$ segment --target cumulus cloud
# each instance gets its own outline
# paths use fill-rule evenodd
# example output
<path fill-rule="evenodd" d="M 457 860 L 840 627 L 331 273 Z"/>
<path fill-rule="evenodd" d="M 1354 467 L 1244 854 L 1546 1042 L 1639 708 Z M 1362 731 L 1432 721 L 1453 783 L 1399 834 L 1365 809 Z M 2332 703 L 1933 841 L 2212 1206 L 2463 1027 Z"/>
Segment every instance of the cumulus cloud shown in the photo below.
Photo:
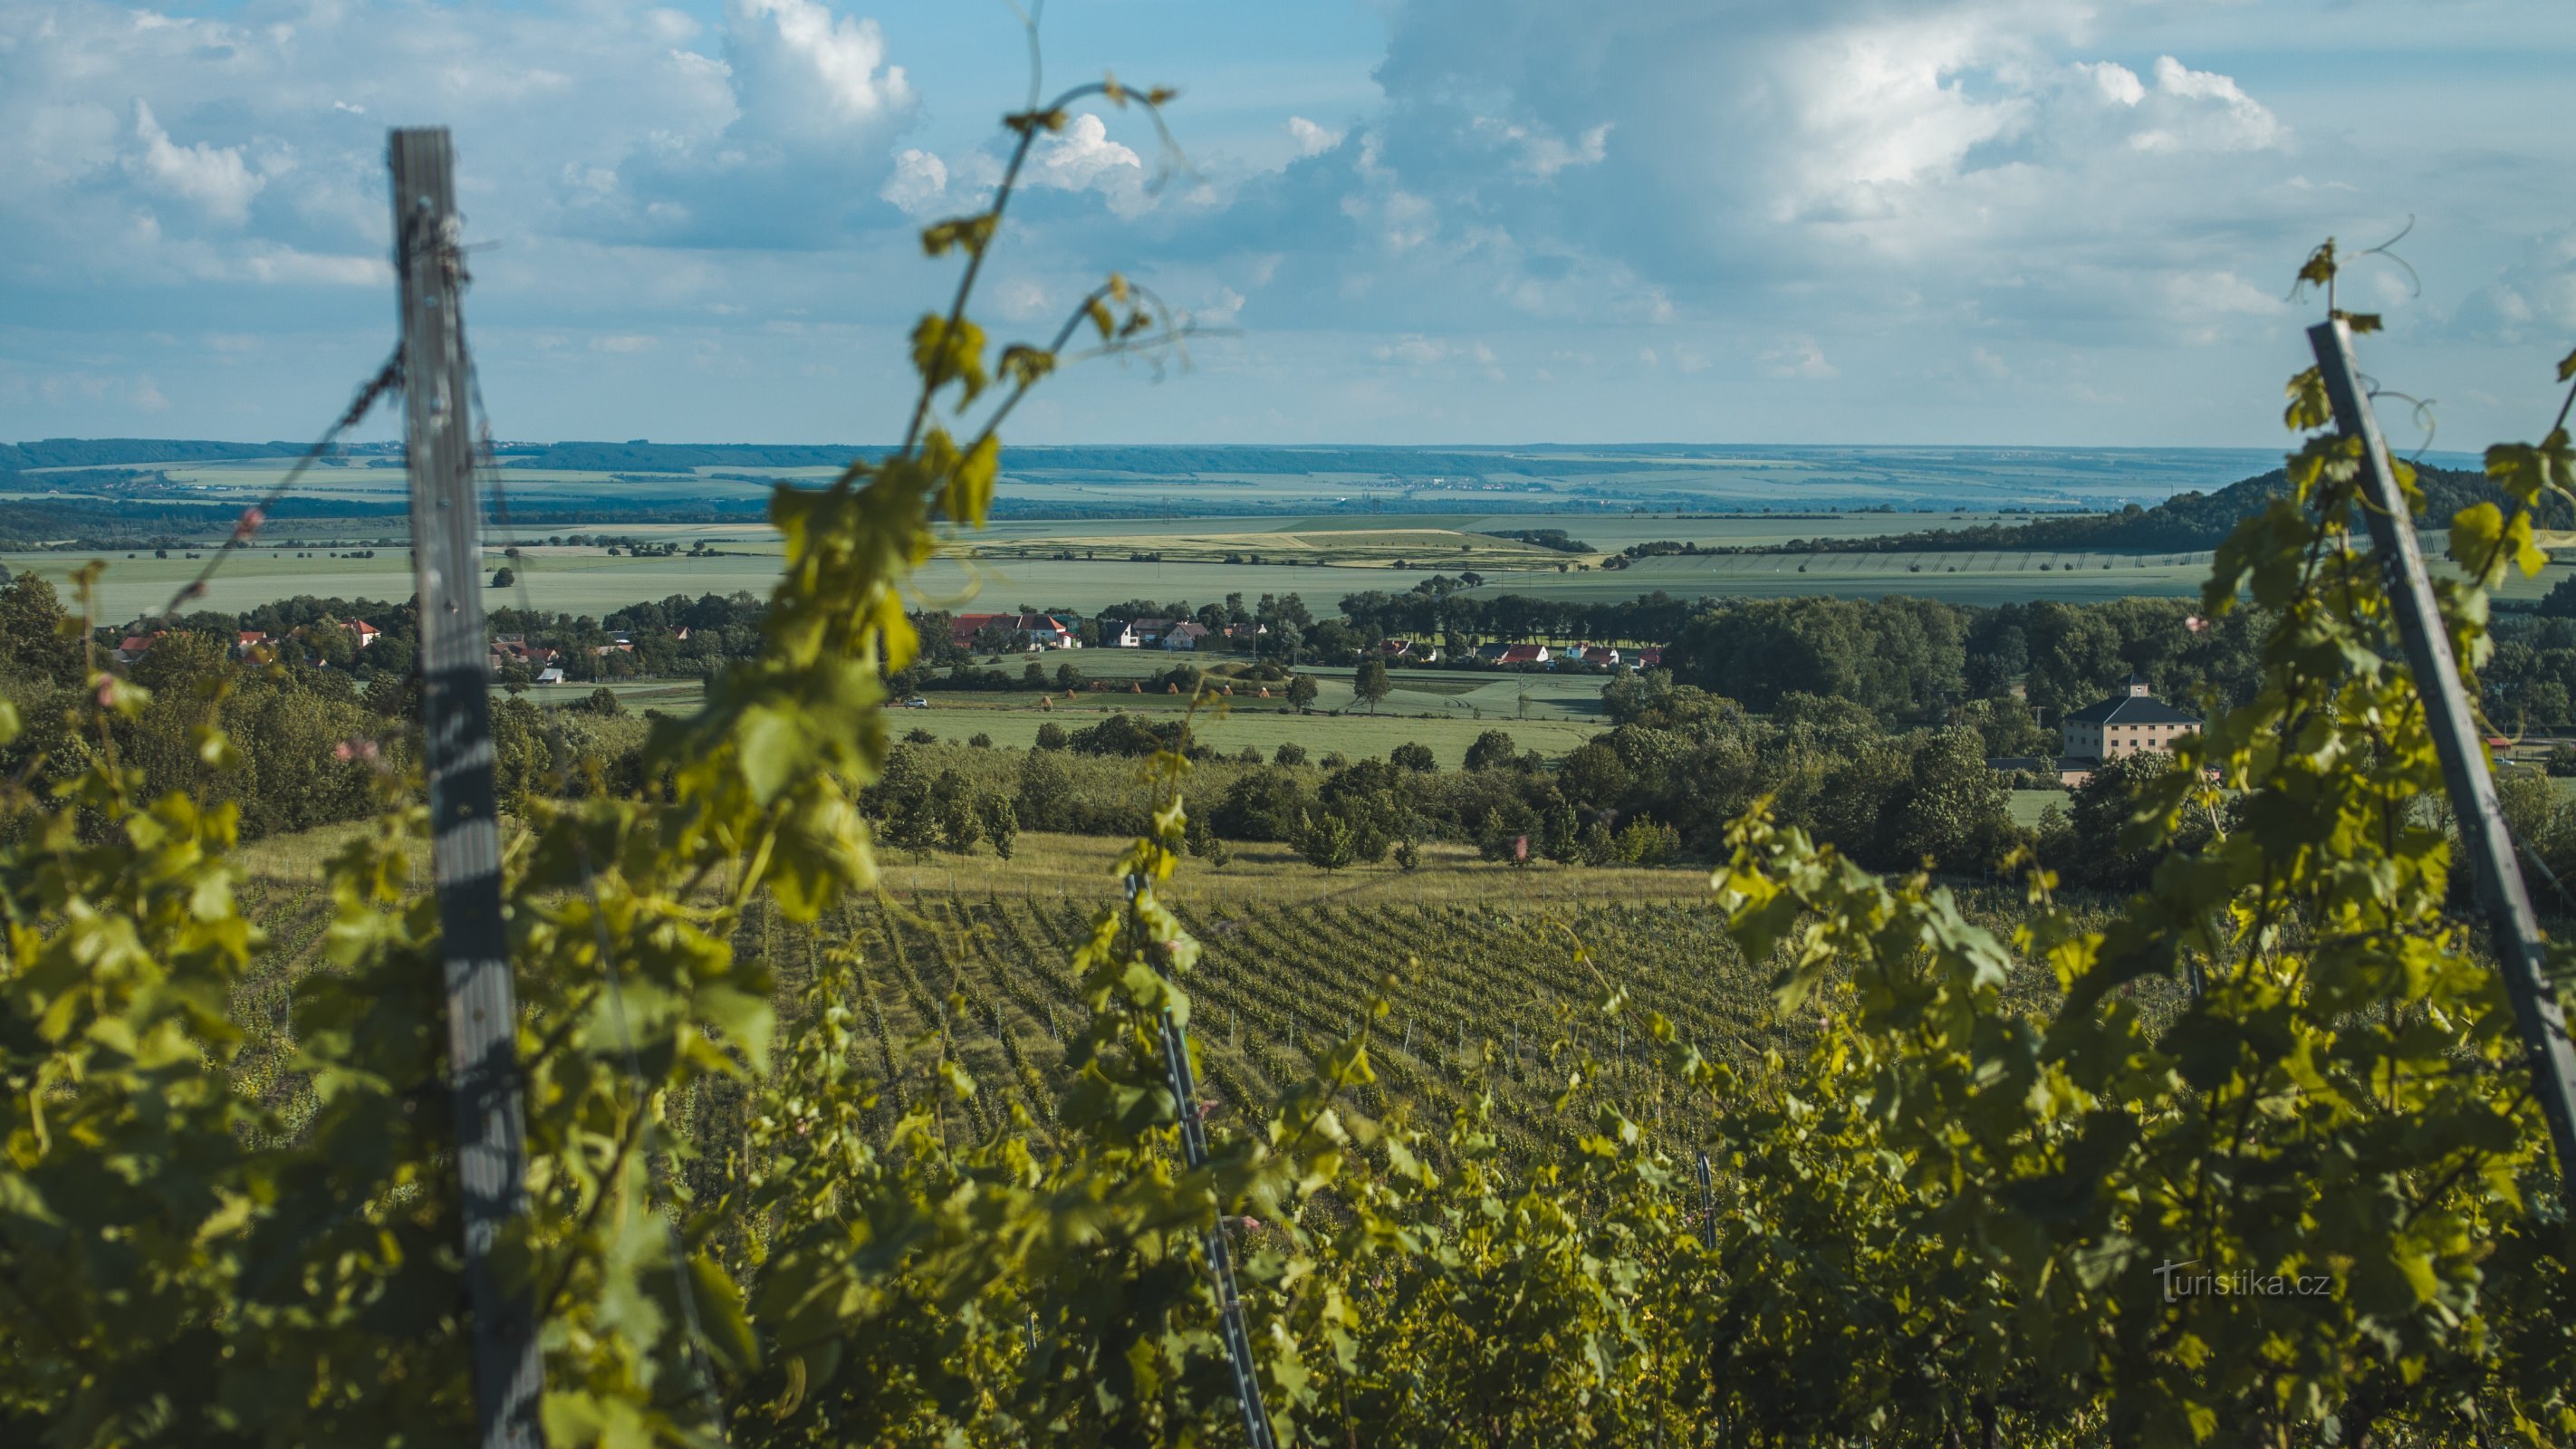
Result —
<path fill-rule="evenodd" d="M 1303 116 L 1291 115 L 1285 124 L 1299 156 L 1314 156 L 1330 150 L 1342 143 L 1345 133 L 1328 129 Z"/>
<path fill-rule="evenodd" d="M 1150 206 L 1145 168 L 1136 150 L 1109 138 L 1105 122 L 1098 114 L 1084 113 L 1074 116 L 1062 131 L 1043 138 L 1033 147 L 1023 177 L 1030 186 L 1071 192 L 1097 191 L 1108 199 L 1113 212 L 1130 216 Z"/>
<path fill-rule="evenodd" d="M 126 157 L 127 168 L 154 191 L 194 203 L 216 219 L 236 225 L 246 220 L 251 202 L 266 184 L 266 178 L 251 171 L 240 147 L 218 147 L 202 143 L 184 146 L 174 143 L 155 116 L 148 102 L 139 98 L 134 103 L 134 131 L 138 149 Z"/>
<path fill-rule="evenodd" d="M 1213 141 L 1186 103 L 1171 118 L 1196 167 L 1162 188 L 1133 120 L 1079 116 L 1035 147 L 987 306 L 1002 320 L 1033 319 L 1114 268 L 1146 278 L 1209 325 L 1258 324 L 1210 346 L 1191 388 L 1224 387 L 1238 345 L 1270 359 L 1256 408 L 1190 416 L 1268 418 L 1367 374 L 1393 428 L 1415 398 L 1482 385 L 1506 434 L 1616 430 L 1609 401 L 1669 385 L 1708 409 L 1758 394 L 1773 407 L 1730 431 L 1764 434 L 1805 406 L 1836 419 L 1887 415 L 1850 405 L 1900 365 L 1967 396 L 2065 396 L 2066 358 L 2122 356 L 2190 378 L 2286 337 L 2285 269 L 2323 234 L 2377 239 L 2415 210 L 2428 220 L 2411 244 L 2451 343 L 2529 347 L 2576 329 L 2576 242 L 2558 230 L 2576 144 L 2535 133 L 2489 147 L 2439 77 L 2361 91 L 2235 68 L 2263 14 L 2111 0 L 1385 0 L 1385 53 L 1352 59 L 1351 89 L 1226 95 Z M 977 205 L 998 176 L 998 147 L 928 116 L 912 30 L 880 31 L 863 0 L 735 0 L 682 10 L 550 0 L 468 9 L 347 0 L 163 14 L 100 0 L 0 0 L 0 317 L 52 316 L 82 337 L 240 330 L 246 306 L 317 337 L 371 339 L 384 325 L 383 125 L 453 123 L 476 254 L 476 314 L 511 317 L 522 363 L 568 380 L 615 338 L 655 341 L 618 359 L 621 378 L 779 357 L 777 379 L 850 373 L 851 328 L 899 324 L 921 273 L 914 224 Z M 149 376 L 184 420 L 202 376 L 150 347 L 65 367 L 0 327 L 0 404 L 13 397 L 132 411 Z M 2409 22 L 2385 0 L 2359 0 L 2389 34 L 2441 38 L 2478 17 Z M 2096 399 L 2151 393 L 2107 361 L 2083 382 Z M 1647 430 L 1718 419 L 1662 401 Z M 771 406 L 697 380 L 688 398 Z M 2508 76 L 2483 83 L 2477 101 L 2506 112 Z M 1306 409 L 1324 431 L 1355 415 L 1327 404 Z M 1440 426 L 1479 416 L 1461 391 Z M 38 378 L 109 379 L 46 394 Z M 2102 412 L 2126 439 L 2150 424 Z"/>
<path fill-rule="evenodd" d="M 878 195 L 908 215 L 920 217 L 945 205 L 949 170 L 939 156 L 919 148 L 908 148 L 897 154 L 893 173 L 879 190 Z"/>
<path fill-rule="evenodd" d="M 2576 229 L 2561 228 L 2534 239 L 2494 280 L 2472 293 L 2449 320 L 2445 330 L 2455 336 L 2509 346 L 2526 346 L 2543 343 L 2563 346 L 2566 338 L 2576 332 Z"/>
<path fill-rule="evenodd" d="M 726 0 L 725 50 L 742 122 L 752 135 L 795 144 L 836 146 L 861 143 L 881 136 L 909 113 L 915 101 L 904 68 L 889 64 L 884 38 L 875 20 L 838 16 L 816 0 Z"/>
<path fill-rule="evenodd" d="M 2287 133 L 2270 111 L 2246 94 L 2232 77 L 2189 68 L 2171 56 L 2162 56 L 2155 64 L 2155 96 L 2170 103 L 2164 109 L 2165 123 L 2135 132 L 2128 143 L 2140 151 L 2214 150 L 2231 151 L 2266 149 L 2281 144 Z"/>

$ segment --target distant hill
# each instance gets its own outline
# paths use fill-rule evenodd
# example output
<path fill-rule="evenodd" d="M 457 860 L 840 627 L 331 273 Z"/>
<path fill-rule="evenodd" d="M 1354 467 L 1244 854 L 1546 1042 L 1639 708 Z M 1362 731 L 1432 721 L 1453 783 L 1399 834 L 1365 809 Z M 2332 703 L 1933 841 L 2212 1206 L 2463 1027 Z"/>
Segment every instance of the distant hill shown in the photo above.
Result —
<path fill-rule="evenodd" d="M 1437 478 L 1495 479 L 1592 477 L 1602 470 L 1598 459 L 1508 448 L 1482 449 L 1177 444 L 1009 447 L 1003 451 L 1004 471 L 1170 477 L 1205 475 L 1347 476 L 1418 481 Z M 512 467 L 585 471 L 683 472 L 703 468 L 743 469 L 837 467 L 858 456 L 878 457 L 889 450 L 877 445 L 737 445 L 575 441 L 546 445 L 504 446 L 501 459 Z M 1623 458 L 1618 466 L 1627 471 L 1661 471 L 1706 466 L 1679 459 Z"/>
<path fill-rule="evenodd" d="M 1524 479 L 1591 477 L 1603 468 L 1588 452 L 1561 456 L 1547 448 L 1439 448 L 1177 444 L 1011 447 L 1004 451 L 1005 470 L 1177 477 L 1261 474 L 1358 477 L 1418 481 L 1437 478 Z M 838 467 L 857 457 L 881 457 L 890 450 L 882 445 L 694 444 L 633 440 L 622 442 L 573 440 L 546 444 L 504 443 L 495 451 L 509 467 L 582 472 L 684 473 L 702 469 L 756 470 Z M 141 439 L 53 439 L 0 446 L 0 470 L 129 466 L 299 456 L 308 444 Z M 1705 468 L 1705 464 L 1682 458 L 1622 457 L 1620 470 L 1648 472 Z"/>
<path fill-rule="evenodd" d="M 14 444 L 0 443 L 0 470 L 202 462 L 299 456 L 308 445 L 287 442 L 243 443 L 193 440 L 135 439 L 50 439 Z"/>
<path fill-rule="evenodd" d="M 1970 551 L 1974 550 L 2139 553 L 2202 551 L 2219 546 L 2238 522 L 2291 492 L 2285 470 L 2277 469 L 2210 493 L 2186 492 L 2148 509 L 2133 505 L 2119 513 L 2067 515 L 2018 524 L 1924 531 L 1871 538 L 1800 539 L 1770 548 L 1750 548 L 1743 552 L 1821 553 Z M 2423 527 L 2446 527 L 2458 511 L 2481 502 L 2505 502 L 2502 493 L 2481 473 L 2417 464 L 2416 472 L 2425 507 L 2418 521 Z M 2564 500 L 2546 499 L 2540 522 L 2547 527 L 2576 527 L 2576 517 Z"/>

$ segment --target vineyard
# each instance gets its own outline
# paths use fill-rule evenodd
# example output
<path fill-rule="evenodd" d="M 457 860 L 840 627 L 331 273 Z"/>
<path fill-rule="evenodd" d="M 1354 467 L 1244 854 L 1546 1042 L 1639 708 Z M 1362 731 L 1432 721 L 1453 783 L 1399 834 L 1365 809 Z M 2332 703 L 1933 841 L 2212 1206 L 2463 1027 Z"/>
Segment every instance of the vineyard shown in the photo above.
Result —
<path fill-rule="evenodd" d="M 1569 1074 L 1586 1058 L 1600 1066 L 1603 1089 L 1655 1134 L 1696 1142 L 1702 1124 L 1673 1118 L 1676 1096 L 1650 1039 L 1590 1009 L 1611 986 L 1670 1021 L 1681 1040 L 1740 1070 L 1757 1070 L 1766 1052 L 1796 1054 L 1814 1042 L 1813 1017 L 1786 1022 L 1772 1003 L 1768 972 L 1748 969 L 1713 904 L 1574 905 L 1561 909 L 1398 902 L 1269 904 L 1221 895 L 1208 904 L 1176 903 L 1175 915 L 1203 948 L 1191 992 L 1211 1120 L 1236 1124 L 1314 1077 L 1365 1024 L 1375 1081 L 1357 1103 L 1373 1117 L 1398 1109 L 1436 1126 L 1490 1093 L 1508 1157 L 1533 1149 Z M 1014 1110 L 1046 1122 L 1069 1083 L 1067 1052 L 1090 1018 L 1071 961 L 1109 890 L 1098 896 L 934 893 L 855 905 L 818 924 L 797 923 L 765 908 L 745 921 L 744 950 L 768 962 L 788 1012 L 819 955 L 841 951 L 863 962 L 862 990 L 848 1004 L 865 1028 L 867 1063 L 888 1085 L 872 1122 L 881 1135 L 918 1102 L 950 1115 L 944 1126 L 962 1146 L 1006 1128 Z M 270 883 L 245 895 L 244 906 L 276 942 L 263 971 L 237 988 L 233 1016 L 261 1038 L 243 1069 L 267 1074 L 293 1055 L 290 1003 L 294 982 L 323 961 L 332 903 L 319 891 Z M 715 1143 L 739 1128 L 729 1117 L 692 1118 L 686 1136 Z M 942 1058 L 963 1066 L 978 1091 L 959 1100 L 938 1079 Z M 2054 996 L 2054 984 L 2026 976 L 2014 991 L 2029 1006 Z M 285 1074 L 260 1076 L 258 1087 L 289 1101 L 303 1085 Z M 714 1092 L 704 1110 L 728 1113 L 739 1093 Z M 1993 899 L 1990 919 L 2007 919 L 2011 903 Z"/>

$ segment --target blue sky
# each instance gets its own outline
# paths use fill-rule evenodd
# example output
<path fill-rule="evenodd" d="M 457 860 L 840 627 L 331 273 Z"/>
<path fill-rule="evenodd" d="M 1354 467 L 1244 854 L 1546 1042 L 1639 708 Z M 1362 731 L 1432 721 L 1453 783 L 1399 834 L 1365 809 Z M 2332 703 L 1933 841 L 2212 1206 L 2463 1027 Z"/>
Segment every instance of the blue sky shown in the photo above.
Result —
<path fill-rule="evenodd" d="M 1036 333 L 1111 268 L 1148 282 L 1205 330 L 1176 367 L 1089 365 L 1054 383 L 1016 419 L 1018 441 L 1707 441 L 2269 446 L 2310 305 L 2284 302 L 2288 274 L 2318 237 L 2373 242 L 2418 219 L 2403 248 L 2424 282 L 2375 266 L 2353 293 L 2391 318 L 2369 359 L 2387 386 L 2438 400 L 2444 448 L 2534 434 L 2548 421 L 2550 365 L 2576 341 L 2576 134 L 2555 123 L 2576 44 L 2576 8 L 2523 1 L 1868 0 L 1055 0 L 1042 29 L 1050 88 L 1100 74 L 1177 86 L 1175 159 L 1135 115 L 1083 119 L 1040 151 L 981 309 L 997 333 Z M 497 432 L 513 438 L 872 442 L 900 426 L 902 335 L 949 275 L 918 255 L 913 228 L 975 202 L 998 169 L 997 114 L 1020 103 L 1029 78 L 1020 23 L 1002 0 L 723 0 L 659 7 L 591 1 L 292 0 L 126 7 L 69 0 L 0 1 L 0 436 L 308 436 L 391 345 L 383 128 L 441 122 L 456 130 L 477 279 L 467 307 Z"/>

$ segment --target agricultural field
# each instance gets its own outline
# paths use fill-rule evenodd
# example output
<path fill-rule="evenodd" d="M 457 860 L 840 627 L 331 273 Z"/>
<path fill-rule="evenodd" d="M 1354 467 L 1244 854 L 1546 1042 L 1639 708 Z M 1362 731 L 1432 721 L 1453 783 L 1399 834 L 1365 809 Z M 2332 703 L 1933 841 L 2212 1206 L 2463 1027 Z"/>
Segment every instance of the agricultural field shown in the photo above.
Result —
<path fill-rule="evenodd" d="M 1606 728 L 1598 676 L 1502 675 L 1397 670 L 1390 675 L 1395 690 L 1372 714 L 1352 698 L 1350 669 L 1306 669 L 1322 690 L 1311 710 L 1300 713 L 1280 698 L 1260 699 L 1257 685 L 1236 684 L 1236 692 L 1198 710 L 1192 725 L 1195 740 L 1229 756 L 1251 747 L 1268 757 L 1283 743 L 1299 744 L 1318 757 L 1335 750 L 1355 759 L 1388 756 L 1402 743 L 1426 744 L 1444 769 L 1462 767 L 1468 746 L 1485 730 L 1502 729 L 1524 750 L 1559 757 Z M 929 691 L 923 708 L 897 710 L 892 720 L 897 730 L 925 730 L 944 742 L 961 745 L 982 734 L 998 749 L 1027 749 L 1044 723 L 1077 730 L 1115 711 L 1164 718 L 1190 711 L 1189 697 L 1160 690 L 1134 692 L 1117 683 L 1072 697 L 1015 691 Z M 677 713 L 694 706 L 700 694 L 696 681 L 644 680 L 609 684 L 626 709 Z M 1174 658 L 1155 651 L 1090 651 L 1043 657 L 1048 664 L 1067 658 L 1095 677 L 1132 678 L 1112 671 L 1168 668 Z M 531 685 L 513 692 L 541 706 L 585 701 L 600 684 Z"/>
<path fill-rule="evenodd" d="M 997 496 L 1004 509 L 1041 505 L 1062 513 L 1115 512 L 1133 516 L 1325 511 L 1536 512 L 1698 511 L 1902 509 L 2110 508 L 2223 485 L 2279 465 L 2278 452 L 2261 449 L 2085 449 L 1671 445 L 1452 449 L 1448 450 L 1297 448 L 1020 448 L 1007 451 Z M 683 502 L 707 496 L 758 497 L 760 476 L 817 482 L 834 469 L 736 464 L 665 468 L 645 462 L 618 473 L 511 466 L 498 470 L 515 503 L 526 508 L 619 496 Z M 179 491 L 208 502 L 257 497 L 285 473 L 284 459 L 162 464 Z M 393 503 L 403 495 L 402 470 L 359 457 L 306 475 L 309 497 Z M 76 481 L 78 469 L 43 469 L 27 476 Z"/>
<path fill-rule="evenodd" d="M 1433 1126 L 1490 1089 L 1507 1141 L 1529 1130 L 1584 1054 L 1614 1086 L 1636 1089 L 1634 1109 L 1651 1128 L 1660 1115 L 1642 1048 L 1585 1011 L 1613 985 L 1674 1023 L 1681 1039 L 1718 1058 L 1746 1065 L 1771 1048 L 1794 1051 L 1812 1032 L 1776 1015 L 1766 970 L 1749 967 L 1724 933 L 1705 870 L 1517 868 L 1480 862 L 1459 848 L 1434 846 L 1414 873 L 1383 866 L 1324 875 L 1277 847 L 1249 846 L 1221 868 L 1187 863 L 1169 895 L 1203 952 L 1188 985 L 1209 1094 L 1225 1122 L 1307 1075 L 1319 1056 L 1367 1021 L 1372 999 L 1383 994 L 1390 1012 L 1372 1024 L 1373 1112 L 1401 1104 Z M 760 908 L 739 938 L 745 950 L 770 962 L 785 1007 L 816 949 L 852 944 L 868 964 L 862 1031 L 892 1087 L 880 1109 L 886 1122 L 930 1091 L 940 1036 L 980 1088 L 948 1126 L 960 1135 L 986 1130 L 1016 1106 L 1045 1122 L 1061 1085 L 1065 1042 L 1085 1017 L 1069 962 L 1096 912 L 1110 901 L 1119 840 L 1026 834 L 1009 862 L 985 856 L 887 862 L 885 897 L 803 928 Z M 246 906 L 281 945 L 280 958 L 243 992 L 253 1021 L 271 996 L 283 1021 L 283 985 L 316 963 L 329 904 L 306 872 L 343 831 L 254 845 L 246 858 L 256 882 Z M 2017 989 L 2035 1003 L 2047 984 L 2033 979 Z"/>
<path fill-rule="evenodd" d="M 1662 540 L 1736 549 L 2028 521 L 2036 508 L 2100 507 L 2228 482 L 2269 466 L 2272 454 L 2231 452 L 1653 448 L 1490 450 L 1474 455 L 1527 474 L 1444 481 L 1342 473 L 1253 474 L 1155 464 L 1153 450 L 1032 450 L 1002 485 L 1002 499 L 1064 515 L 1046 520 L 1004 516 L 951 545 L 912 582 L 924 607 L 1092 611 L 1141 596 L 1166 601 L 1298 593 L 1314 608 L 1361 589 L 1403 591 L 1433 573 L 1479 573 L 1483 591 L 1600 602 L 1660 590 L 1680 597 L 1911 594 L 1964 603 L 2194 595 L 2209 567 L 2207 553 L 1870 552 L 1653 557 L 1616 571 L 1600 565 L 1630 543 Z M 577 507 L 595 521 L 491 527 L 489 564 L 513 546 L 524 599 L 540 609 L 593 614 L 672 594 L 765 592 L 775 580 L 781 542 L 763 521 L 671 523 L 653 508 L 757 506 L 764 486 L 722 469 L 613 474 L 505 467 L 493 516 Z M 398 519 L 282 520 L 225 565 L 206 604 L 236 611 L 289 594 L 405 599 L 411 590 Z M 100 597 L 103 616 L 123 620 L 161 606 L 197 569 L 181 552 L 114 555 Z M 175 487 L 145 498 L 246 505 L 283 477 L 283 461 L 259 460 L 166 466 Z M 308 473 L 298 496 L 395 506 L 404 494 L 402 470 L 361 461 Z M 576 533 L 705 547 L 699 555 L 635 558 L 553 542 Z M 88 555 L 51 552 L 0 556 L 11 567 L 62 579 Z M 1496 534 L 1561 529 L 1590 550 L 1563 554 Z M 2500 590 L 2506 600 L 2538 597 L 2576 562 Z M 1115 494 L 1123 516 L 1079 516 Z M 830 469 L 765 470 L 810 483 Z"/>

